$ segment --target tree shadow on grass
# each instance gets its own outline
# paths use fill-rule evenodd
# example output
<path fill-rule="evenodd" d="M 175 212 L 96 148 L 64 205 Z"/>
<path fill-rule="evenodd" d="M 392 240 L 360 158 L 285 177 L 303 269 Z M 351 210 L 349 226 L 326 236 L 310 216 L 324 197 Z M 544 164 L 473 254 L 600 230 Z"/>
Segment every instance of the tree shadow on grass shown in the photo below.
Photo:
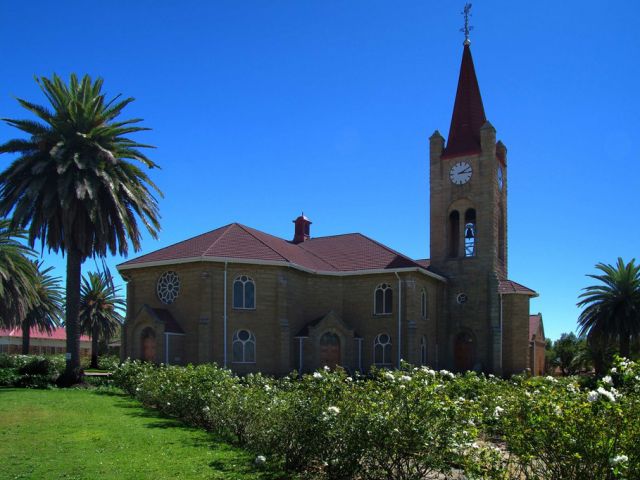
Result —
<path fill-rule="evenodd" d="M 258 468 L 252 462 L 252 454 L 231 445 L 218 435 L 208 432 L 201 428 L 189 425 L 174 417 L 170 417 L 158 410 L 144 406 L 124 393 L 117 393 L 105 392 L 104 394 L 119 397 L 114 404 L 116 407 L 124 409 L 127 416 L 155 420 L 143 423 L 146 428 L 159 429 L 173 429 L 199 433 L 200 435 L 191 438 L 185 444 L 199 448 L 208 448 L 214 451 L 218 455 L 226 458 L 213 460 L 209 465 L 213 470 L 224 474 L 230 480 L 252 476 L 261 480 L 283 480 L 291 478 L 278 469 L 267 466 Z M 186 440 L 180 440 L 184 444 Z"/>

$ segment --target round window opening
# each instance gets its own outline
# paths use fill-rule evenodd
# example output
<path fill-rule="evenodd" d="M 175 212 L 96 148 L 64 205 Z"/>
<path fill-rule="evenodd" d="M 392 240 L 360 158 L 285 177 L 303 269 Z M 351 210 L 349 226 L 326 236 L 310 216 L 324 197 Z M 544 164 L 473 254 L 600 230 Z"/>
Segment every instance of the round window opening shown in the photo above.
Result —
<path fill-rule="evenodd" d="M 468 299 L 468 296 L 464 293 L 459 293 L 457 296 L 457 303 L 462 304 L 466 303 Z"/>
<path fill-rule="evenodd" d="M 178 296 L 180 288 L 180 282 L 177 273 L 172 271 L 167 271 L 162 274 L 158 280 L 157 287 L 157 294 L 159 299 L 166 304 L 170 304 L 174 302 Z"/>
<path fill-rule="evenodd" d="M 249 332 L 245 330 L 240 330 L 242 331 L 238 332 L 238 337 L 241 341 L 245 342 L 245 341 L 249 340 L 250 336 Z"/>

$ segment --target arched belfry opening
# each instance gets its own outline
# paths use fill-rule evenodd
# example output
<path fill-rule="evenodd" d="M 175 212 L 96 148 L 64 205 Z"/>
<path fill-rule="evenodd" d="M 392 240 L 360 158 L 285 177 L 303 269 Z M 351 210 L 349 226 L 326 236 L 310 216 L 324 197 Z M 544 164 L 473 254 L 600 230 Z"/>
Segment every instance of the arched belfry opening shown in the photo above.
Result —
<path fill-rule="evenodd" d="M 459 233 L 460 225 L 460 215 L 457 210 L 453 210 L 449 215 L 449 235 L 448 256 L 451 258 L 457 258 L 459 255 L 460 231 Z"/>
<path fill-rule="evenodd" d="M 476 212 L 474 208 L 469 208 L 465 213 L 464 239 L 465 251 L 465 257 L 472 257 L 476 255 Z"/>

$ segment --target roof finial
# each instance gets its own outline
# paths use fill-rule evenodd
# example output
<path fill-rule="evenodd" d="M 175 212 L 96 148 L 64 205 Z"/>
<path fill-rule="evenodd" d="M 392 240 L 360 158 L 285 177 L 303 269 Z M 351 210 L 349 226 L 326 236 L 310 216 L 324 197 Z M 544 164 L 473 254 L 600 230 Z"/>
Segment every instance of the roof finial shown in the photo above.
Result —
<path fill-rule="evenodd" d="M 474 27 L 469 25 L 469 18 L 471 15 L 470 11 L 472 6 L 472 3 L 466 3 L 463 10 L 464 11 L 460 13 L 464 16 L 464 27 L 459 30 L 464 33 L 465 37 L 464 45 L 467 46 L 471 44 L 470 37 L 470 32 Z"/>

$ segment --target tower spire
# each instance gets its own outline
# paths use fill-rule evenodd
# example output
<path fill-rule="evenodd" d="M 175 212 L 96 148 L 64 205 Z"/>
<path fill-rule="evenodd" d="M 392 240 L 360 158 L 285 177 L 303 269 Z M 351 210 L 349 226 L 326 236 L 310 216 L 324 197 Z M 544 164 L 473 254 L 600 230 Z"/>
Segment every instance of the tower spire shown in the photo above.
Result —
<path fill-rule="evenodd" d="M 480 153 L 480 129 L 487 122 L 470 48 L 469 32 L 472 28 L 469 24 L 469 20 L 471 4 L 467 3 L 462 13 L 465 17 L 465 26 L 461 30 L 465 35 L 462 60 L 450 128 L 446 147 L 443 154 L 448 157 L 466 154 Z"/>

